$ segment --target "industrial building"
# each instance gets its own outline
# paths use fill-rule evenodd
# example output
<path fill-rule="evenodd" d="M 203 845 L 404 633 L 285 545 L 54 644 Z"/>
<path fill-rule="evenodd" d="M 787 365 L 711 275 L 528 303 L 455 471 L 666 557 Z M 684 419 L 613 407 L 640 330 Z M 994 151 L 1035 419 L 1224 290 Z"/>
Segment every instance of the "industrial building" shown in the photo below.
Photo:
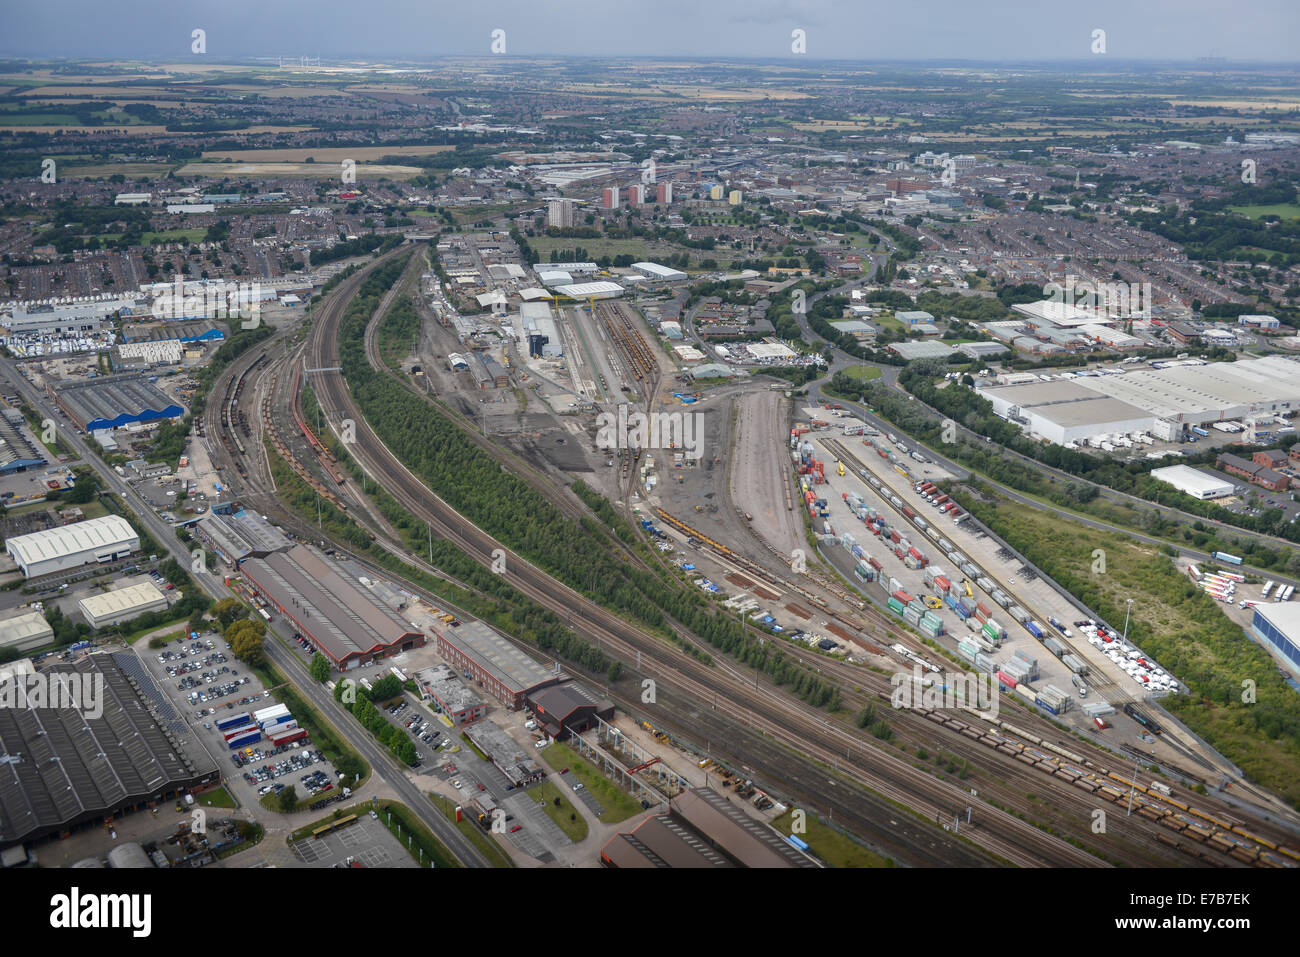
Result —
<path fill-rule="evenodd" d="M 994 413 L 1022 426 L 1028 434 L 1062 445 L 1105 433 L 1122 433 L 1139 432 L 1154 428 L 1153 416 L 1123 401 L 1105 397 L 1074 380 L 977 388 L 977 392 L 991 402 Z"/>
<path fill-rule="evenodd" d="M 139 537 L 127 520 L 115 514 L 9 538 L 4 547 L 28 579 L 76 569 L 91 564 L 107 564 L 128 556 L 140 548 Z"/>
<path fill-rule="evenodd" d="M 226 337 L 224 330 L 218 325 L 210 320 L 181 320 L 176 321 L 124 323 L 122 327 L 122 336 L 124 343 L 160 342 L 177 341 L 181 343 L 223 341 Z"/>
<path fill-rule="evenodd" d="M 544 777 L 543 770 L 523 746 L 516 742 L 508 733 L 492 722 L 484 720 L 467 727 L 464 734 L 511 782 L 516 787 L 526 786 Z"/>
<path fill-rule="evenodd" d="M 556 286 L 554 291 L 558 294 L 569 298 L 581 300 L 614 298 L 620 296 L 624 291 L 623 287 L 614 282 L 604 281 L 595 281 L 586 283 L 564 284 Z"/>
<path fill-rule="evenodd" d="M 1208 500 L 1231 495 L 1235 492 L 1235 486 L 1231 483 L 1183 464 L 1151 470 L 1150 477 L 1170 485 L 1182 492 L 1200 500 Z"/>
<path fill-rule="evenodd" d="M 44 673 L 60 675 L 70 687 L 101 688 L 92 707 L 0 708 L 0 754 L 6 758 L 0 767 L 0 848 L 52 838 L 63 838 L 80 829 L 99 828 L 127 813 L 165 804 L 182 793 L 204 789 L 218 782 L 220 773 L 209 753 L 198 743 L 133 652 L 89 655 L 72 664 L 58 664 Z"/>
<path fill-rule="evenodd" d="M 512 710 L 522 708 L 527 696 L 560 680 L 559 674 L 546 668 L 482 622 L 469 620 L 459 627 L 436 631 L 438 652 L 445 660 L 466 673 Z"/>
<path fill-rule="evenodd" d="M 638 262 L 632 264 L 631 268 L 646 279 L 659 281 L 670 282 L 685 281 L 688 277 L 685 272 L 651 262 Z"/>
<path fill-rule="evenodd" d="M 373 593 L 314 547 L 296 544 L 292 549 L 242 561 L 241 572 L 257 593 L 286 616 L 341 672 L 425 644 L 425 637 Z"/>
<path fill-rule="evenodd" d="M 52 643 L 54 639 L 54 632 L 41 611 L 27 610 L 0 620 L 0 652 L 13 652 L 26 653 Z"/>
<path fill-rule="evenodd" d="M 730 868 L 735 866 L 731 861 L 710 846 L 708 842 L 668 814 L 660 814 L 648 818 L 631 831 L 617 834 L 606 843 L 601 852 L 601 862 L 604 866 L 622 869 L 653 868 Z"/>
<path fill-rule="evenodd" d="M 123 427 L 132 423 L 143 423 L 180 418 L 186 411 L 139 374 L 125 374 L 79 381 L 63 380 L 47 385 L 49 396 L 77 426 L 88 432 Z"/>
<path fill-rule="evenodd" d="M 527 706 L 535 717 L 540 728 L 550 737 L 556 740 L 563 740 L 572 732 L 582 732 L 595 725 L 596 717 L 608 721 L 614 718 L 615 704 L 574 680 L 558 685 L 551 685 L 529 693 L 526 697 Z"/>
<path fill-rule="evenodd" d="M 520 308 L 523 341 L 526 346 L 529 355 L 534 357 L 559 358 L 564 355 L 564 344 L 552 315 L 550 304 L 545 302 L 524 302 Z"/>
<path fill-rule="evenodd" d="M 87 623 L 97 630 L 122 624 L 148 612 L 165 610 L 168 606 L 167 598 L 152 581 L 145 579 L 114 590 L 80 599 L 78 604 Z"/>
<path fill-rule="evenodd" d="M 287 550 L 294 543 L 276 527 L 256 513 L 242 508 L 223 512 L 214 511 L 196 524 L 195 530 L 200 540 L 210 547 L 227 563 L 234 566 L 251 557 L 264 557 L 272 553 Z"/>
<path fill-rule="evenodd" d="M 1284 491 L 1290 483 L 1288 477 L 1255 461 L 1247 460 L 1230 453 L 1219 455 L 1216 463 L 1217 467 L 1228 473 L 1243 478 L 1252 483 L 1273 491 Z"/>
<path fill-rule="evenodd" d="M 135 296 L 117 297 L 112 296 L 72 302 L 45 301 L 30 303 L 15 303 L 11 307 L 8 315 L 0 315 L 0 325 L 12 335 L 82 335 L 99 331 L 112 316 L 119 314 L 127 315 L 147 306 Z"/>
<path fill-rule="evenodd" d="M 4 414 L 0 416 L 0 475 L 12 474 L 48 464 L 48 458 L 41 450 L 40 446 L 27 435 L 22 414 L 14 409 L 5 409 Z"/>
<path fill-rule="evenodd" d="M 817 862 L 790 844 L 772 828 L 750 817 L 722 794 L 710 788 L 693 788 L 672 799 L 669 814 L 657 816 L 631 832 L 617 835 L 606 844 L 601 853 L 602 864 L 616 868 L 678 867 L 819 868 Z"/>
<path fill-rule="evenodd" d="M 424 698 L 435 702 L 444 714 L 458 727 L 471 723 L 483 717 L 486 711 L 486 706 L 483 700 L 459 679 L 454 669 L 445 664 L 417 672 L 414 676 Z"/>
<path fill-rule="evenodd" d="M 1250 630 L 1253 635 L 1268 645 L 1284 659 L 1287 669 L 1300 678 L 1300 603 L 1262 601 L 1254 606 Z"/>
<path fill-rule="evenodd" d="M 919 359 L 945 359 L 954 354 L 954 349 L 941 341 L 906 341 L 904 342 L 890 344 L 889 349 L 909 361 Z"/>

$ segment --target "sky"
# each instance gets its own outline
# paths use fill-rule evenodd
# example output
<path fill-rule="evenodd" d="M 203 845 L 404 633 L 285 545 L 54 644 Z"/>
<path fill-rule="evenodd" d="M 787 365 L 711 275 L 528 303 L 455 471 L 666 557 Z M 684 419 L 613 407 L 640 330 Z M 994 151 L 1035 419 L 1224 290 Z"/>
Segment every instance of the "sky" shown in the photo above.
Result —
<path fill-rule="evenodd" d="M 792 31 L 805 31 L 805 59 L 858 60 L 1093 61 L 1189 61 L 1210 55 L 1236 61 L 1295 62 L 1300 26 L 1300 0 L 896 0 L 553 0 L 364 0 L 226 0 L 202 2 L 191 0 L 6 0 L 0 4 L 0 56 L 189 59 L 194 29 L 206 31 L 206 57 L 218 61 L 263 56 L 319 56 L 332 59 L 413 60 L 490 54 L 493 30 L 503 30 L 507 55 L 724 58 L 794 58 Z M 1094 52 L 1094 31 L 1104 31 L 1104 52 Z"/>

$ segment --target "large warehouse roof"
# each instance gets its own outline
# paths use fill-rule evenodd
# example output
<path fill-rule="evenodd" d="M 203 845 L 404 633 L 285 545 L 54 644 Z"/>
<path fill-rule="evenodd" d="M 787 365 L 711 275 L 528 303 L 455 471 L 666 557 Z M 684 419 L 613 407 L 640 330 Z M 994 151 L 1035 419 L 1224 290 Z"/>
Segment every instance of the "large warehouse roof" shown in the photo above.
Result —
<path fill-rule="evenodd" d="M 1152 470 L 1150 476 L 1198 498 L 1205 499 L 1229 495 L 1234 492 L 1235 487 L 1232 483 L 1215 476 L 1184 465 L 1176 465 Z"/>
<path fill-rule="evenodd" d="M 139 802 L 158 799 L 180 787 L 192 787 L 217 777 L 218 770 L 207 752 L 195 743 L 133 653 L 90 655 L 71 665 L 57 665 L 46 673 L 83 676 L 83 684 L 102 674 L 102 692 L 90 710 L 48 707 L 0 708 L 0 847 L 57 833 L 76 825 L 96 821 Z"/>
<path fill-rule="evenodd" d="M 595 281 L 593 282 L 560 285 L 555 287 L 555 292 L 561 295 L 576 299 L 592 298 L 607 298 L 621 295 L 624 291 L 623 287 L 614 282 L 604 281 Z"/>
<path fill-rule="evenodd" d="M 166 606 L 166 597 L 151 581 L 145 580 L 104 593 L 91 595 L 79 600 L 78 604 L 87 620 L 94 628 L 103 624 L 127 620 L 145 612 Z"/>
<path fill-rule="evenodd" d="M 507 689 L 515 693 L 522 693 L 555 679 L 555 675 L 531 657 L 519 649 L 481 621 L 467 621 L 457 628 L 440 632 L 441 639 L 454 646 Z"/>
<path fill-rule="evenodd" d="M 745 867 L 789 867 L 816 868 L 816 862 L 799 852 L 768 826 L 755 820 L 733 805 L 726 797 L 710 788 L 694 788 L 680 794 L 672 800 L 672 811 L 710 840 L 714 846 Z"/>
<path fill-rule="evenodd" d="M 182 416 L 185 410 L 148 382 L 144 375 L 128 374 L 80 381 L 60 381 L 53 390 L 57 402 L 87 431 L 121 427 L 132 422 L 146 422 Z"/>
<path fill-rule="evenodd" d="M 138 537 L 129 523 L 122 516 L 109 515 L 11 538 L 6 541 L 6 549 L 20 565 L 26 566 L 90 551 L 113 551 L 131 543 L 138 543 Z"/>
<path fill-rule="evenodd" d="M 245 560 L 242 569 L 263 593 L 305 627 L 335 662 L 400 643 L 409 636 L 420 634 L 413 627 L 355 579 L 343 573 L 338 565 L 310 546 L 298 545 L 287 551 Z"/>
<path fill-rule="evenodd" d="M 230 561 L 236 563 L 250 556 L 258 557 L 288 548 L 293 544 L 279 529 L 255 513 L 241 509 L 238 513 L 228 514 L 213 513 L 207 516 L 198 524 L 198 530 L 209 539 L 215 548 Z"/>
<path fill-rule="evenodd" d="M 729 860 L 709 846 L 706 841 L 668 815 L 654 815 L 630 832 L 617 834 L 602 848 L 601 857 L 607 864 L 620 868 L 701 868 L 705 867 L 728 868 L 734 866 Z"/>
<path fill-rule="evenodd" d="M 38 611 L 27 611 L 0 621 L 0 649 L 14 649 L 25 651 L 53 641 L 54 632 L 42 613 Z"/>
<path fill-rule="evenodd" d="M 1161 418 L 1195 424 L 1221 417 L 1234 418 L 1248 414 L 1252 410 L 1266 412 L 1300 408 L 1300 363 L 1287 357 L 1274 356 L 1259 359 L 1170 367 L 1076 380 L 1092 391 L 1125 401 Z"/>
<path fill-rule="evenodd" d="M 21 428 L 0 415 L 0 474 L 43 465 L 49 460 L 23 432 Z"/>

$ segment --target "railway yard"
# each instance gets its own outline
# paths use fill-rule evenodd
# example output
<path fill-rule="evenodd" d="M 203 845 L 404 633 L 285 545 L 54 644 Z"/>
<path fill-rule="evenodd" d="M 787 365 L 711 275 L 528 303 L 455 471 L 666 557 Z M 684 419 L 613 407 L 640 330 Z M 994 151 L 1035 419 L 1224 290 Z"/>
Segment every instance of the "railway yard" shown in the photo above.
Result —
<path fill-rule="evenodd" d="M 805 527 L 806 501 L 790 456 L 789 426 L 815 411 L 795 407 L 766 381 L 721 387 L 684 406 L 671 395 L 670 363 L 645 341 L 629 304 L 595 302 L 576 325 L 603 357 L 574 394 L 641 402 L 644 410 L 684 409 L 703 418 L 706 453 L 696 462 L 673 461 L 672 450 L 601 450 L 568 413 L 526 413 L 525 426 L 513 435 L 482 435 L 474 402 L 445 390 L 445 375 L 436 394 L 405 376 L 406 385 L 461 423 L 465 435 L 576 519 L 587 510 L 557 479 L 578 476 L 602 491 L 663 546 L 644 559 L 611 537 L 610 545 L 636 564 L 713 583 L 781 627 L 766 638 L 841 690 L 842 714 L 831 717 L 727 658 L 705 663 L 575 592 L 484 532 L 420 482 L 374 434 L 340 374 L 337 334 L 344 310 L 376 262 L 343 281 L 315 307 L 305 340 L 282 331 L 239 357 L 218 377 L 207 413 L 206 438 L 228 491 L 296 536 L 321 542 L 322 531 L 282 504 L 269 469 L 268 448 L 326 501 L 347 512 L 382 546 L 431 574 L 442 575 L 413 554 L 330 450 L 348 429 L 348 452 L 369 482 L 382 487 L 433 536 L 450 539 L 486 568 L 504 553 L 504 578 L 523 595 L 555 613 L 638 680 L 612 683 L 590 674 L 621 710 L 651 719 L 684 747 L 745 774 L 784 802 L 831 818 L 880 853 L 904 864 L 1059 866 L 1153 865 L 1291 867 L 1300 862 L 1289 820 L 1254 819 L 1215 790 L 1221 770 L 1168 732 L 1139 739 L 1135 723 L 1118 713 L 1109 737 L 1098 735 L 1076 707 L 1057 717 L 1004 693 L 997 716 L 922 707 L 891 709 L 892 674 L 918 665 L 938 683 L 963 667 L 954 645 L 968 630 L 947 612 L 948 634 L 928 639 L 888 610 L 878 584 L 853 580 L 857 558 L 825 534 L 822 522 L 850 531 L 912 595 L 925 592 L 920 569 L 905 568 L 845 507 L 850 492 L 902 527 L 959 581 L 965 577 L 901 508 L 918 512 L 912 479 L 935 478 L 914 465 L 906 476 L 862 440 L 833 430 L 806 434 L 825 468 L 812 490 L 831 507 Z M 940 535 L 1036 620 L 1060 619 L 1077 633 L 1070 648 L 1089 664 L 1090 697 L 1120 708 L 1137 697 L 1094 646 L 1079 639 L 1072 607 L 972 528 L 934 519 Z M 1009 618 L 1006 653 L 1037 650 L 1046 681 L 1068 689 L 1071 673 Z M 887 740 L 855 728 L 843 717 L 868 709 L 888 721 Z M 414 285 L 418 254 L 375 317 Z M 643 676 L 658 683 L 658 702 L 649 710 L 637 694 Z M 303 386 L 310 385 L 322 419 L 304 420 Z M 789 636 L 815 633 L 833 646 L 829 653 Z M 380 369 L 372 318 L 365 339 L 371 365 Z M 417 349 L 444 349 L 426 327 Z M 542 447 L 550 435 L 568 440 L 562 453 Z M 1098 808 L 1110 822 L 1100 834 L 1091 828 Z"/>

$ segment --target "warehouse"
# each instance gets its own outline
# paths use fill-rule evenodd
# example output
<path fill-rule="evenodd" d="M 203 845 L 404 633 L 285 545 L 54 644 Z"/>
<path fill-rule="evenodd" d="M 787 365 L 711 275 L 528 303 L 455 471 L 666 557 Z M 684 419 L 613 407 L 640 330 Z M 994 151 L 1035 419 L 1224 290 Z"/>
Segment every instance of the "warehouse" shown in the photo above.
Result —
<path fill-rule="evenodd" d="M 424 698 L 434 701 L 441 710 L 457 727 L 469 724 L 483 717 L 487 708 L 482 699 L 459 679 L 454 669 L 444 664 L 417 672 L 415 678 Z"/>
<path fill-rule="evenodd" d="M 225 339 L 225 333 L 220 326 L 209 320 L 172 321 L 122 324 L 122 335 L 124 343 L 158 342 L 175 341 L 182 343 L 220 341 Z"/>
<path fill-rule="evenodd" d="M 604 866 L 621 869 L 650 868 L 730 868 L 736 865 L 710 846 L 708 842 L 668 814 L 660 814 L 648 818 L 630 832 L 617 834 L 606 843 L 601 852 L 601 862 Z"/>
<path fill-rule="evenodd" d="M 506 776 L 515 787 L 524 787 L 544 777 L 543 770 L 524 748 L 502 729 L 491 721 L 481 721 L 469 726 L 464 733 L 466 737 L 477 748 Z"/>
<path fill-rule="evenodd" d="M 638 262 L 632 264 L 631 268 L 647 279 L 651 280 L 669 282 L 685 281 L 688 277 L 685 272 L 651 262 Z"/>
<path fill-rule="evenodd" d="M 54 639 L 54 632 L 41 611 L 27 610 L 0 621 L 0 653 L 9 652 L 26 653 L 52 643 Z"/>
<path fill-rule="evenodd" d="M 1300 409 L 1300 361 L 1282 356 L 1270 356 L 1265 358 L 1194 365 L 1180 365 L 1154 369 L 1141 369 L 1124 374 L 1093 377 L 1081 381 L 1091 390 L 1139 407 L 1151 415 L 1187 426 L 1273 414 L 1291 414 Z"/>
<path fill-rule="evenodd" d="M 77 602 L 87 623 L 96 630 L 108 627 L 113 627 L 134 619 L 148 612 L 165 610 L 168 606 L 167 598 L 152 581 L 145 579 L 101 594 L 91 595 Z"/>
<path fill-rule="evenodd" d="M 530 693 L 526 697 L 527 705 L 534 715 L 541 729 L 550 737 L 556 740 L 563 740 L 572 732 L 580 733 L 595 725 L 597 718 L 609 721 L 614 717 L 615 705 L 574 680 L 563 684 L 549 686 Z"/>
<path fill-rule="evenodd" d="M 188 727 L 177 716 L 133 652 L 89 655 L 70 665 L 59 664 L 41 674 L 55 674 L 92 692 L 81 699 L 90 707 L 0 708 L 0 754 L 18 756 L 42 755 L 42 759 L 4 762 L 0 782 L 0 848 L 72 834 L 76 830 L 97 828 L 127 813 L 156 806 L 217 783 L 220 773 L 209 753 L 191 737 Z"/>
<path fill-rule="evenodd" d="M 907 341 L 889 345 L 889 349 L 909 361 L 920 359 L 940 359 L 945 360 L 954 353 L 953 348 L 944 343 L 937 341 Z"/>
<path fill-rule="evenodd" d="M 482 622 L 469 620 L 459 627 L 436 632 L 438 652 L 448 662 L 469 675 L 513 711 L 523 707 L 527 695 L 559 681 L 559 675 L 546 668 Z"/>
<path fill-rule="evenodd" d="M 564 345 L 553 318 L 549 303 L 522 303 L 520 310 L 520 316 L 522 327 L 523 341 L 528 350 L 529 355 L 535 357 L 558 358 L 564 356 Z"/>
<path fill-rule="evenodd" d="M 89 564 L 106 564 L 128 556 L 140 548 L 139 537 L 129 523 L 121 516 L 110 515 L 9 538 L 5 544 L 6 551 L 29 579 L 59 572 L 73 570 Z"/>
<path fill-rule="evenodd" d="M 361 583 L 311 545 L 297 545 L 288 550 L 245 560 L 240 568 L 249 583 L 342 671 L 424 645 L 425 637 Z"/>
<path fill-rule="evenodd" d="M 1231 495 L 1235 492 L 1235 486 L 1231 483 L 1188 466 L 1178 465 L 1152 470 L 1150 476 L 1200 500 L 1208 500 Z"/>
<path fill-rule="evenodd" d="M 1300 603 L 1282 602 L 1262 602 L 1253 608 L 1251 632 L 1284 659 L 1287 669 L 1300 678 Z"/>
<path fill-rule="evenodd" d="M 714 848 L 738 866 L 756 868 L 817 868 L 817 863 L 788 843 L 770 827 L 751 818 L 717 791 L 707 787 L 691 789 L 680 794 L 671 801 L 672 814 L 701 836 Z"/>
<path fill-rule="evenodd" d="M 80 381 L 62 380 L 47 386 L 50 397 L 77 426 L 88 432 L 122 427 L 132 423 L 142 423 L 179 418 L 186 412 L 183 408 L 168 398 L 141 374 L 126 374 Z"/>
<path fill-rule="evenodd" d="M 48 464 L 48 459 L 24 430 L 22 415 L 15 410 L 5 410 L 6 414 L 0 417 L 0 475 L 6 475 L 23 471 Z"/>
<path fill-rule="evenodd" d="M 252 557 L 264 557 L 274 552 L 286 550 L 294 544 L 280 530 L 256 513 L 243 509 L 222 513 L 215 511 L 201 520 L 195 527 L 199 539 L 207 544 L 228 564 L 238 566 L 244 559 Z"/>
<path fill-rule="evenodd" d="M 578 300 L 615 298 L 623 294 L 624 289 L 616 283 L 607 281 L 596 281 L 594 282 L 559 285 L 555 287 L 555 292 L 563 296 Z"/>
<path fill-rule="evenodd" d="M 1127 433 L 1148 430 L 1154 428 L 1154 418 L 1140 409 L 1118 400 L 1103 397 L 1075 380 L 976 388 L 978 393 L 991 402 L 994 413 L 1022 426 L 1028 434 L 1059 444 L 1078 442 L 1102 433 Z"/>

